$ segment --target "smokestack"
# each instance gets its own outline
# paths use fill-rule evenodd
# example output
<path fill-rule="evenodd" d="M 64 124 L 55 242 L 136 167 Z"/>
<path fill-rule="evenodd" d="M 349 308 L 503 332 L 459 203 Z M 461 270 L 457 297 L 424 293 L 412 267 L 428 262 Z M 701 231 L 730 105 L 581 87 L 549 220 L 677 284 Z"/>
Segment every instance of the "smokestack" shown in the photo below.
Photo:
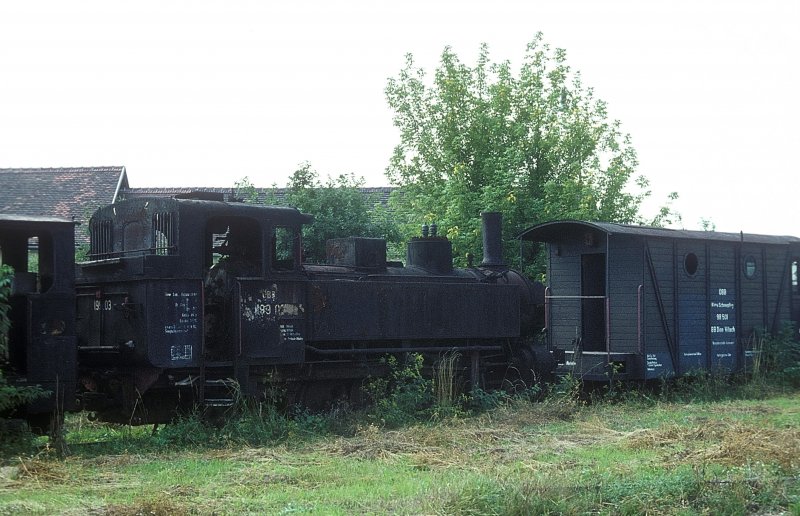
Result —
<path fill-rule="evenodd" d="M 499 267 L 505 265 L 502 258 L 502 213 L 498 212 L 481 212 L 482 224 L 483 251 L 484 255 L 481 265 L 488 267 Z"/>

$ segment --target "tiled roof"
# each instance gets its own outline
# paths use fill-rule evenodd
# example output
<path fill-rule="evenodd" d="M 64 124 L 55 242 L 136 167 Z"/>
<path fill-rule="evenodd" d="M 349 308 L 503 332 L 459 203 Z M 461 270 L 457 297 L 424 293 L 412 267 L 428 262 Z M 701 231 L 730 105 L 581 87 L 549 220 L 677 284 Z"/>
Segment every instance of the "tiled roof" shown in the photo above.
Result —
<path fill-rule="evenodd" d="M 76 229 L 76 244 L 88 243 L 88 220 L 96 209 L 124 198 L 145 197 L 168 197 L 195 192 L 206 192 L 221 193 L 226 201 L 242 197 L 243 193 L 233 188 L 202 187 L 160 188 L 129 188 L 125 166 L 100 167 L 20 168 L 0 168 L 0 214 L 10 214 L 70 218 L 81 223 Z M 393 187 L 366 187 L 359 190 L 375 204 L 387 205 Z M 283 200 L 288 190 L 284 188 L 256 188 L 257 202 L 268 204 L 272 199 Z"/>
<path fill-rule="evenodd" d="M 76 228 L 76 243 L 84 243 L 88 241 L 86 227 L 88 219 L 96 208 L 116 201 L 119 190 L 129 188 L 124 165 L 103 167 L 24 168 L 0 168 L 0 213 L 71 218 L 84 224 Z"/>

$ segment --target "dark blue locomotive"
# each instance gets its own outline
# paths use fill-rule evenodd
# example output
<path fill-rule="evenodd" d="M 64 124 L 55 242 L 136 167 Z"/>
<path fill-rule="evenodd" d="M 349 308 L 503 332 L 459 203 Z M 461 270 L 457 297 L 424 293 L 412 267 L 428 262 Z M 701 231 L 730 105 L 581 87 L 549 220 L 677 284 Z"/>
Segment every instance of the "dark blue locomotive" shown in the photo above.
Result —
<path fill-rule="evenodd" d="M 101 419 L 129 423 L 159 422 L 170 419 L 177 409 L 232 403 L 230 388 L 233 383 L 241 394 L 258 396 L 270 382 L 281 382 L 295 399 L 309 403 L 356 388 L 364 377 L 382 373 L 381 358 L 387 354 L 415 352 L 433 356 L 450 351 L 459 352 L 466 382 L 499 386 L 508 376 L 511 363 L 515 374 L 534 367 L 533 335 L 537 313 L 542 313 L 543 289 L 502 264 L 500 253 L 499 214 L 485 214 L 484 236 L 487 248 L 482 266 L 454 270 L 450 241 L 431 232 L 410 241 L 406 264 L 387 262 L 385 240 L 357 237 L 328 241 L 326 265 L 303 264 L 301 230 L 312 218 L 292 208 L 268 207 L 193 198 L 129 199 L 98 210 L 90 220 L 91 249 L 88 262 L 80 264 L 76 290 L 80 389 L 83 408 L 96 412 Z M 540 353 L 543 368 L 551 370 L 544 353 Z"/>

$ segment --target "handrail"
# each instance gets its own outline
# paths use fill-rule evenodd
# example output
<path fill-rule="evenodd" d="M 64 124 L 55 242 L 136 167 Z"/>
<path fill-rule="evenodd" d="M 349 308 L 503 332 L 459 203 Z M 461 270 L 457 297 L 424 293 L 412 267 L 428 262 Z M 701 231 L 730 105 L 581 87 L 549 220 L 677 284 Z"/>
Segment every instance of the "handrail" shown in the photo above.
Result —
<path fill-rule="evenodd" d="M 87 257 L 92 258 L 99 257 L 101 256 L 106 258 L 115 258 L 124 257 L 128 254 L 139 253 L 147 251 L 155 252 L 161 250 L 165 250 L 169 251 L 178 249 L 178 245 L 171 245 L 173 246 L 156 247 L 152 247 L 112 252 L 101 252 L 88 254 Z"/>
<path fill-rule="evenodd" d="M 609 296 L 572 296 L 568 295 L 558 296 L 550 296 L 546 295 L 545 298 L 548 299 L 607 299 Z"/>

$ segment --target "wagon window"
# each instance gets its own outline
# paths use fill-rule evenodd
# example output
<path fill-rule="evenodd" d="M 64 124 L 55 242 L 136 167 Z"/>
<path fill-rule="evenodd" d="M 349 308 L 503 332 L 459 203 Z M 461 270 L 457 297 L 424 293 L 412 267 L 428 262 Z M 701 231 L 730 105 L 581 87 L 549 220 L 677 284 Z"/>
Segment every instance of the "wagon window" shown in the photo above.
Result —
<path fill-rule="evenodd" d="M 52 236 L 47 233 L 41 233 L 36 236 L 32 236 L 27 239 L 27 267 L 22 267 L 17 269 L 18 282 L 25 285 L 22 290 L 29 292 L 39 292 L 43 293 L 48 291 L 54 283 L 55 267 Z"/>
<path fill-rule="evenodd" d="M 27 252 L 27 272 L 37 274 L 39 273 L 39 237 L 28 237 Z"/>
<path fill-rule="evenodd" d="M 695 253 L 689 253 L 685 256 L 684 263 L 684 268 L 686 273 L 690 276 L 694 276 L 697 272 L 699 265 L 699 259 Z"/>
<path fill-rule="evenodd" d="M 754 278 L 757 270 L 757 266 L 755 258 L 751 255 L 748 255 L 745 259 L 743 263 L 743 271 L 746 278 L 750 279 Z"/>
<path fill-rule="evenodd" d="M 798 275 L 799 273 L 798 268 L 800 260 L 796 259 L 792 262 L 791 271 L 791 279 L 792 289 L 794 293 L 800 293 L 800 287 L 798 283 Z"/>

